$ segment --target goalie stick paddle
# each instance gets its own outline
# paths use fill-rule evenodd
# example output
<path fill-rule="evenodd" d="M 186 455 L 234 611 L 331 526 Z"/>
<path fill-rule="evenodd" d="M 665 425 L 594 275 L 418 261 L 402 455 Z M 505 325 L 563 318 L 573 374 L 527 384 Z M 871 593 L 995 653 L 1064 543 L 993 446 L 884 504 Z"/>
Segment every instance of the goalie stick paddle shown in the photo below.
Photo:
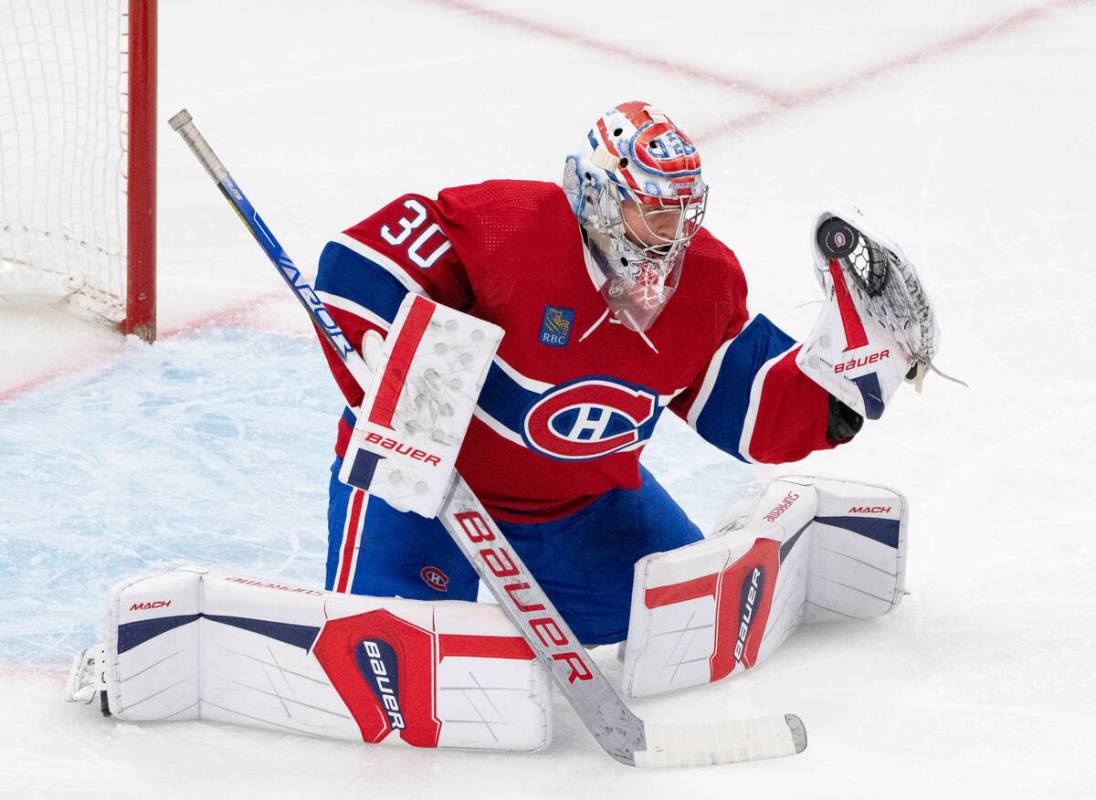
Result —
<path fill-rule="evenodd" d="M 644 722 L 627 707 L 578 640 L 466 482 L 457 473 L 439 515 L 444 527 L 499 603 L 599 744 L 617 761 L 632 766 L 657 767 L 694 766 L 729 763 L 793 755 L 806 748 L 806 732 L 801 719 L 791 714 L 746 720 L 668 724 Z M 362 388 L 369 388 L 370 371 L 294 264 L 193 123 L 191 115 L 184 109 L 169 119 L 170 126 L 181 135 L 322 333 Z"/>

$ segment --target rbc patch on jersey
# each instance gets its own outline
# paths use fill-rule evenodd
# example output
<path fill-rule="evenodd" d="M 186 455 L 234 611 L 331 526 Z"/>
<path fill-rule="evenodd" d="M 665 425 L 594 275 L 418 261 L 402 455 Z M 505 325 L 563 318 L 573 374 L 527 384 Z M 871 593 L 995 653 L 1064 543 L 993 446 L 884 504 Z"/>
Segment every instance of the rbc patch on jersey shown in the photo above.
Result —
<path fill-rule="evenodd" d="M 562 347 L 567 344 L 572 330 L 575 311 L 546 304 L 539 335 L 539 340 L 541 344 L 554 347 Z"/>

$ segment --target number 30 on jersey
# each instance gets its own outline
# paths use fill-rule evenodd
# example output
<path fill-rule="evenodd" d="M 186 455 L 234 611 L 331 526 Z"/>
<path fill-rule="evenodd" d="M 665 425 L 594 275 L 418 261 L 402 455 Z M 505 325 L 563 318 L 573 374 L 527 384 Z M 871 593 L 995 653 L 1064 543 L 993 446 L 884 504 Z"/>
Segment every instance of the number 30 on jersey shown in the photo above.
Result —
<path fill-rule="evenodd" d="M 438 224 L 432 222 L 420 232 L 407 248 L 408 257 L 413 264 L 423 269 L 431 268 L 452 246 Z M 415 199 L 406 199 L 403 206 L 411 212 L 411 216 L 401 217 L 397 222 L 398 232 L 394 233 L 388 225 L 381 226 L 380 235 L 390 245 L 401 246 L 428 220 L 427 209 Z M 432 241 L 433 250 L 429 250 Z"/>

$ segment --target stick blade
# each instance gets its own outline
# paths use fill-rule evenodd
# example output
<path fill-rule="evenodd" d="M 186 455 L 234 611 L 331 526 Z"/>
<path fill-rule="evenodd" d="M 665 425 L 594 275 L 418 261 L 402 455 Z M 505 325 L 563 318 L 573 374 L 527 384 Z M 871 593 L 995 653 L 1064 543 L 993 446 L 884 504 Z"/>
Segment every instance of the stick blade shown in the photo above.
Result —
<path fill-rule="evenodd" d="M 793 713 L 781 716 L 689 724 L 645 724 L 646 749 L 634 753 L 635 766 L 654 768 L 700 766 L 733 763 L 789 756 L 802 752 L 808 743 L 803 721 Z"/>

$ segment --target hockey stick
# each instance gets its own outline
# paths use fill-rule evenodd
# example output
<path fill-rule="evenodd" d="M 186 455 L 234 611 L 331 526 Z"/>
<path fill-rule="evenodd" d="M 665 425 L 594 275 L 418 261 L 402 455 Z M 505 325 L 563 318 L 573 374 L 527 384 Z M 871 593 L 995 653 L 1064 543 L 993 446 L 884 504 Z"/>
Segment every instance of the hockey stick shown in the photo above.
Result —
<path fill-rule="evenodd" d="M 590 657 L 463 478 L 457 474 L 439 516 L 445 528 L 497 600 L 600 745 L 617 760 L 631 766 L 663 767 L 717 764 L 793 755 L 806 748 L 806 731 L 800 719 L 792 714 L 747 720 L 666 724 L 645 722 L 630 711 Z M 370 372 L 336 323 L 192 122 L 191 115 L 184 109 L 168 120 L 173 130 L 179 132 L 346 366 L 363 389 L 369 386 Z"/>

